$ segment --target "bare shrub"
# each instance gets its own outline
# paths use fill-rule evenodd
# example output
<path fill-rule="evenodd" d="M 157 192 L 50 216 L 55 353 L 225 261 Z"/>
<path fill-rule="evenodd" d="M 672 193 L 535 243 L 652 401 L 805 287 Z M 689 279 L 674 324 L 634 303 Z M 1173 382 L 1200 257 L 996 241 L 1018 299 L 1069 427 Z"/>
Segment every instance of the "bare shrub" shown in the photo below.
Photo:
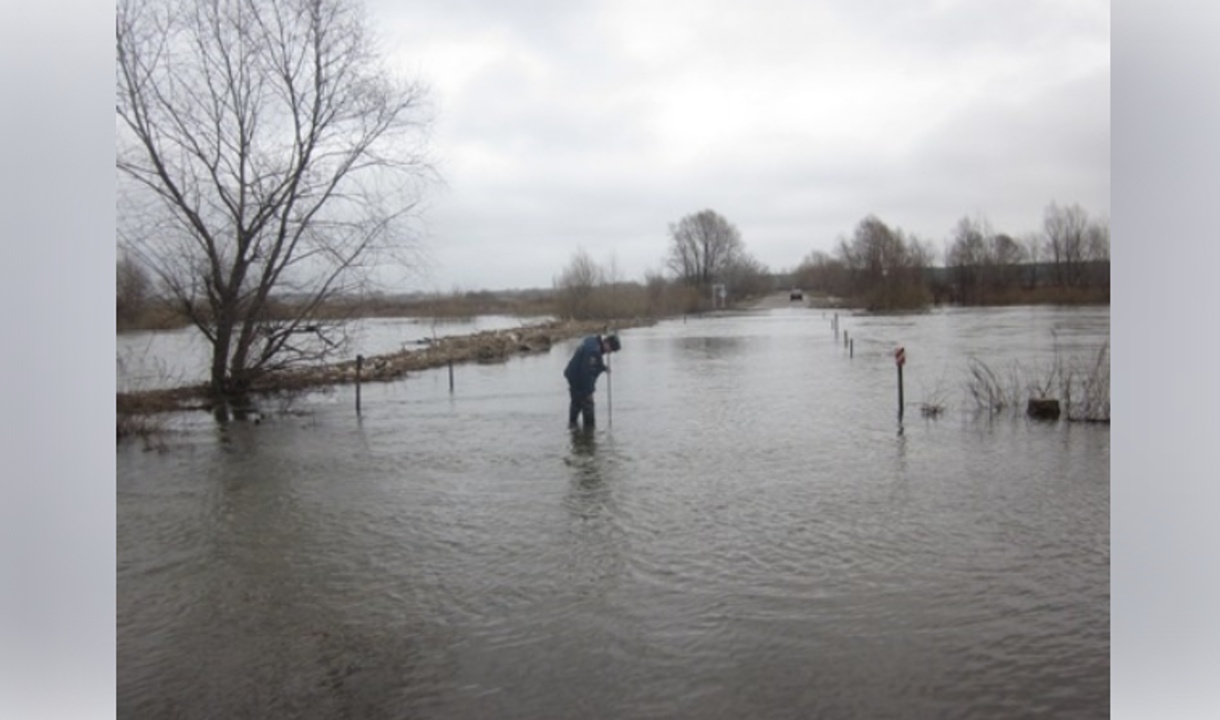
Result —
<path fill-rule="evenodd" d="M 647 275 L 645 283 L 616 280 L 617 273 L 613 259 L 605 266 L 598 264 L 584 250 L 579 250 L 554 282 L 554 310 L 557 317 L 573 320 L 607 320 L 658 317 L 691 311 L 700 307 L 699 289 L 680 280 L 669 280 L 659 275 Z"/>
<path fill-rule="evenodd" d="M 919 403 L 920 412 L 923 417 L 935 418 L 941 416 L 945 411 L 948 400 L 948 392 L 945 386 L 945 377 L 943 373 L 930 390 L 921 387 L 924 400 Z"/>
<path fill-rule="evenodd" d="M 1091 361 L 1078 358 L 1064 364 L 1059 375 L 1059 387 L 1068 420 L 1092 422 L 1110 422 L 1110 382 L 1109 343 L 1105 343 Z"/>
<path fill-rule="evenodd" d="M 980 359 L 971 357 L 968 362 L 970 377 L 966 382 L 966 389 L 978 408 L 993 413 L 997 413 L 1013 406 L 1019 393 L 1013 389 L 1011 372 L 1008 385 L 1004 381 L 993 369 Z"/>
<path fill-rule="evenodd" d="M 973 357 L 967 362 L 970 376 L 966 382 L 967 394 L 972 398 L 977 408 L 994 414 L 1007 410 L 1020 411 L 1030 399 L 1058 399 L 1069 421 L 1110 422 L 1110 390 L 1109 345 L 1108 341 L 1099 350 L 1096 356 L 1091 358 L 1063 358 L 1057 346 L 1054 359 L 1049 367 L 1031 370 L 1015 363 L 1011 365 L 1006 375 L 999 374 L 984 362 Z M 1058 391 L 1058 397 L 1054 398 L 1054 391 Z"/>

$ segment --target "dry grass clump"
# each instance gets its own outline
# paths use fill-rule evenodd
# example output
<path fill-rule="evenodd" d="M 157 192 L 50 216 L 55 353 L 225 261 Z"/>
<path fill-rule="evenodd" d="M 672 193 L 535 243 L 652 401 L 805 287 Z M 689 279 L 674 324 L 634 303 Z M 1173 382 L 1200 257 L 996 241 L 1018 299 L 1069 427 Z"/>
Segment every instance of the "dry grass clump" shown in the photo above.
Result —
<path fill-rule="evenodd" d="M 939 418 L 946 410 L 948 393 L 945 387 L 945 379 L 943 374 L 930 391 L 925 388 L 923 392 L 924 398 L 919 404 L 921 416 L 928 418 Z"/>

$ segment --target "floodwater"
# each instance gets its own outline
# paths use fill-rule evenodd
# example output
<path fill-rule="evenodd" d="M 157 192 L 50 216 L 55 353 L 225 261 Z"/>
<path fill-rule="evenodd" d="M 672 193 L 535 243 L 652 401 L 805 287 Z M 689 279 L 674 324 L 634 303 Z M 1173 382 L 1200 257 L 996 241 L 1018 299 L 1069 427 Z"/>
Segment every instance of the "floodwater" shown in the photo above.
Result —
<path fill-rule="evenodd" d="M 1059 352 L 1094 354 L 1109 338 L 1109 309 L 1009 308 L 839 319 L 855 342 L 854 355 L 833 332 L 829 311 L 788 308 L 628 329 L 597 394 L 599 426 L 592 433 L 566 430 L 567 393 L 560 373 L 576 340 L 504 364 L 459 366 L 452 396 L 444 368 L 363 388 L 362 417 L 355 416 L 353 387 L 304 398 L 255 422 L 218 426 L 207 417 L 185 421 L 154 451 L 126 442 L 117 449 L 117 705 L 119 717 L 240 718 L 1103 718 L 1109 716 L 1109 428 L 1104 425 L 1035 422 L 1015 414 L 979 416 L 962 396 L 968 357 L 1035 368 Z M 907 347 L 905 422 L 898 425 L 893 347 Z M 946 413 L 932 420 L 912 410 L 927 391 L 949 400 Z"/>

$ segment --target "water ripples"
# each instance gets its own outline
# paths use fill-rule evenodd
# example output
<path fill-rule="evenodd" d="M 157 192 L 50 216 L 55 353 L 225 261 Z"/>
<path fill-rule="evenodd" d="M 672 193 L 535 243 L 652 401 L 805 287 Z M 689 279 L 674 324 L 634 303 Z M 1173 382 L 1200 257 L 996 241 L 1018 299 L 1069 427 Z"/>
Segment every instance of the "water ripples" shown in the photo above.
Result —
<path fill-rule="evenodd" d="M 596 432 L 568 432 L 561 376 L 566 350 L 462 375 L 455 395 L 433 374 L 366 390 L 362 419 L 334 400 L 258 425 L 234 425 L 216 442 L 198 440 L 159 454 L 119 448 L 119 709 L 121 715 L 383 717 L 1038 717 L 1108 715 L 1108 431 L 1104 428 L 1047 428 L 1022 421 L 911 422 L 897 434 L 886 343 L 905 333 L 914 358 L 945 336 L 986 349 L 1031 341 L 1014 313 L 868 321 L 852 360 L 829 337 L 823 318 L 793 313 L 725 318 L 624 332 L 625 351 L 614 359 L 613 423 L 603 388 Z M 1093 319 L 1040 318 L 1031 331 L 1096 325 Z"/>

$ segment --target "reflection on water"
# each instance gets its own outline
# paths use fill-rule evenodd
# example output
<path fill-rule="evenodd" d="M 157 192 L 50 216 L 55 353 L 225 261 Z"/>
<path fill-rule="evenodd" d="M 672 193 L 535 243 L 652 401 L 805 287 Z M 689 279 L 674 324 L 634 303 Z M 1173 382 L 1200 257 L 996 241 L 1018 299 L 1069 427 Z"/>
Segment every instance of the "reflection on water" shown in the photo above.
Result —
<path fill-rule="evenodd" d="M 850 358 L 820 312 L 793 308 L 757 315 L 719 317 L 625 331 L 614 365 L 614 421 L 590 431 L 566 429 L 567 391 L 561 374 L 571 346 L 497 365 L 459 367 L 453 396 L 443 370 L 366 388 L 359 419 L 346 389 L 302 400 L 294 412 L 220 427 L 199 423 L 155 453 L 125 444 L 118 449 L 118 712 L 121 717 L 987 717 L 1107 717 L 1109 710 L 1109 432 L 1106 427 L 1032 422 L 1019 417 L 977 418 L 958 403 L 939 420 L 909 412 L 901 434 L 896 432 L 892 346 L 907 346 L 908 404 L 920 401 L 919 386 L 962 370 L 965 356 L 1039 364 L 1064 347 L 1095 348 L 1108 339 L 1108 311 L 1025 308 L 840 319 L 858 343 Z"/>

